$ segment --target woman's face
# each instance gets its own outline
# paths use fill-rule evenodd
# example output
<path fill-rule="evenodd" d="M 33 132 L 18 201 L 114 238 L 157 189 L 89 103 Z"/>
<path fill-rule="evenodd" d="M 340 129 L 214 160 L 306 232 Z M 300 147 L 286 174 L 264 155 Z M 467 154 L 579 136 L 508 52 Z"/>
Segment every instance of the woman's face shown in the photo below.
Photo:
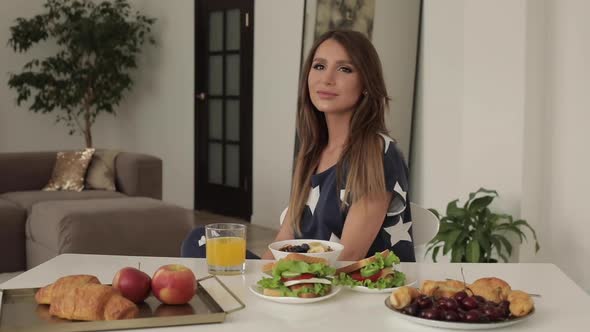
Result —
<path fill-rule="evenodd" d="M 362 89 L 360 75 L 357 69 L 353 66 L 350 58 L 343 46 L 333 39 L 328 39 L 319 45 L 314 55 L 312 64 L 308 76 L 308 87 L 312 103 L 319 111 L 327 113 L 348 112 L 353 110 L 361 95 Z"/>

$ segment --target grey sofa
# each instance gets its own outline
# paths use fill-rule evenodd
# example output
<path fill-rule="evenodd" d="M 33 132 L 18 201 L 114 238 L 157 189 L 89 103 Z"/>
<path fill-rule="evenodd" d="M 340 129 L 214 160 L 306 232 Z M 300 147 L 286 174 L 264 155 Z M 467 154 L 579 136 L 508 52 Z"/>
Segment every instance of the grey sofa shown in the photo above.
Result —
<path fill-rule="evenodd" d="M 192 226 L 192 211 L 162 202 L 162 162 L 159 158 L 141 154 L 120 152 L 115 161 L 117 191 L 85 190 L 81 192 L 41 190 L 50 179 L 56 157 L 56 152 L 30 152 L 26 153 L 0 153 L 0 272 L 21 271 L 39 264 L 55 255 L 66 252 L 75 253 L 168 256 L 178 256 L 182 239 Z M 166 239 L 161 239 L 163 230 L 171 232 Z"/>

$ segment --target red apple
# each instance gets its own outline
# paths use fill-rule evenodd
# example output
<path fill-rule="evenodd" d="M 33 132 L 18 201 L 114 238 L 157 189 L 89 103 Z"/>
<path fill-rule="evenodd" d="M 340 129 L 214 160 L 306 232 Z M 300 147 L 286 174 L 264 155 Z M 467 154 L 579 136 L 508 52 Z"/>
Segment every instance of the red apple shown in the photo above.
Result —
<path fill-rule="evenodd" d="M 196 292 L 196 283 L 195 276 L 189 268 L 180 264 L 171 264 L 160 267 L 153 276 L 151 285 L 153 294 L 162 302 L 166 304 L 184 304 L 190 301 Z"/>
<path fill-rule="evenodd" d="M 133 267 L 125 267 L 117 272 L 113 280 L 112 285 L 114 288 L 119 290 L 124 297 L 135 303 L 141 303 L 149 296 L 151 284 L 151 279 L 148 274 Z"/>

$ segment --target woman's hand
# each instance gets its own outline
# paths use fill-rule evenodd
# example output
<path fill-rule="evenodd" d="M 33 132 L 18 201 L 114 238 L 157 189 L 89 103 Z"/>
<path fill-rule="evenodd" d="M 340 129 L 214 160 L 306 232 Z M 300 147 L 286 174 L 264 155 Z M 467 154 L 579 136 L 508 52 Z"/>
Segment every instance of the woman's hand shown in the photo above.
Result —
<path fill-rule="evenodd" d="M 344 250 L 338 259 L 342 261 L 355 261 L 365 258 L 369 249 L 378 233 L 383 223 L 390 203 L 393 195 L 390 191 L 382 194 L 364 198 L 352 204 L 350 208 L 345 223 L 340 243 L 344 245 Z"/>

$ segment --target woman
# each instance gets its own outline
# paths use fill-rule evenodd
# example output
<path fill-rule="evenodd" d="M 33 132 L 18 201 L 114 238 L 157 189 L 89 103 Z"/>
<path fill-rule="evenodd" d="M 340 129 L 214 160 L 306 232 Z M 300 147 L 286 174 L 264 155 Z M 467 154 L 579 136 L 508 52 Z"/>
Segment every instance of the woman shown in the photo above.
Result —
<path fill-rule="evenodd" d="M 328 240 L 336 238 L 345 246 L 339 260 L 358 260 L 383 250 L 391 248 L 402 261 L 415 261 L 413 245 L 411 239 L 407 166 L 394 141 L 388 137 L 384 119 L 389 100 L 385 85 L 380 61 L 373 45 L 363 34 L 353 31 L 330 31 L 320 37 L 313 46 L 304 65 L 300 84 L 297 120 L 297 131 L 300 143 L 292 185 L 291 197 L 286 217 L 275 241 L 297 238 L 308 238 Z M 272 254 L 267 251 L 262 258 L 272 259 Z"/>

